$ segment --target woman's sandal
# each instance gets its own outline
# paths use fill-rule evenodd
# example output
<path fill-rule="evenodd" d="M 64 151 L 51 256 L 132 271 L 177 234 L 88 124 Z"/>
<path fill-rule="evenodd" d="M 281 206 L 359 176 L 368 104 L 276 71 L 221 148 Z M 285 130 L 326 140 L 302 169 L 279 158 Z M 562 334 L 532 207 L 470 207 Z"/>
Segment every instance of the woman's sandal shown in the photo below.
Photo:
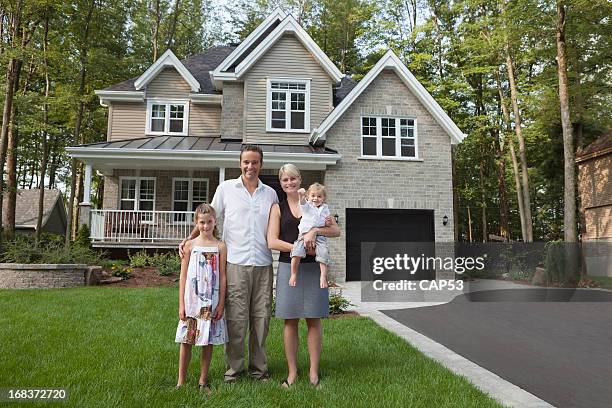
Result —
<path fill-rule="evenodd" d="M 321 388 L 320 379 L 321 378 L 316 378 L 318 379 L 314 382 L 310 381 L 311 386 L 315 389 L 317 389 L 317 390 Z"/>
<path fill-rule="evenodd" d="M 295 383 L 290 383 L 288 382 L 288 378 L 287 378 L 281 383 L 281 387 L 285 388 L 286 389 L 290 389 L 294 384 Z"/>
<path fill-rule="evenodd" d="M 199 391 L 208 394 L 206 395 L 211 395 L 212 391 L 212 390 L 209 383 L 207 382 L 203 384 L 199 384 L 198 389 L 199 387 Z"/>

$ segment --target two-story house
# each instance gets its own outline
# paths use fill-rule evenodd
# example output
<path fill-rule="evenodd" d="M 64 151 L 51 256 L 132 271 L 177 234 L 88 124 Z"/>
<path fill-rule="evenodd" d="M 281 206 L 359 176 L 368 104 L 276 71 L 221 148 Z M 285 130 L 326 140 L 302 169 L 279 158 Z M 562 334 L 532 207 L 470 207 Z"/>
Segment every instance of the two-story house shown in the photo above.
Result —
<path fill-rule="evenodd" d="M 85 193 L 81 211 L 83 222 L 91 222 L 92 244 L 101 247 L 174 247 L 191 229 L 192 211 L 200 202 L 210 202 L 217 186 L 222 180 L 239 177 L 239 151 L 242 143 L 259 144 L 264 152 L 263 182 L 278 187 L 277 170 L 285 163 L 294 163 L 302 170 L 304 187 L 317 180 L 329 188 L 328 204 L 343 231 L 341 238 L 331 239 L 332 273 L 339 281 L 359 279 L 360 243 L 366 241 L 402 241 L 449 242 L 454 239 L 451 145 L 461 142 L 464 135 L 396 55 L 389 50 L 358 84 L 344 76 L 292 16 L 277 9 L 238 46 L 220 46 L 179 61 L 169 49 L 140 76 L 96 92 L 102 104 L 108 107 L 108 136 L 105 142 L 70 147 L 69 154 L 85 163 Z M 90 209 L 90 181 L 93 168 L 105 175 L 103 209 Z"/>

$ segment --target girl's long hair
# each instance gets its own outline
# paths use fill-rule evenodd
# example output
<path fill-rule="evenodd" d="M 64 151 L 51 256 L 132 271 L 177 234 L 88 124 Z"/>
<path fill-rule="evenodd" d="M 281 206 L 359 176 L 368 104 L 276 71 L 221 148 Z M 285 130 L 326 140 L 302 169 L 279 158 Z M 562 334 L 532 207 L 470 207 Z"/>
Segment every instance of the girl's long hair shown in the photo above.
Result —
<path fill-rule="evenodd" d="M 211 214 L 214 219 L 215 219 L 215 226 L 213 231 L 213 235 L 216 239 L 220 239 L 219 233 L 217 225 L 217 220 L 216 213 L 214 209 L 210 204 L 206 203 L 202 203 L 195 209 L 194 218 L 194 223 L 197 223 L 199 215 L 207 214 Z"/>

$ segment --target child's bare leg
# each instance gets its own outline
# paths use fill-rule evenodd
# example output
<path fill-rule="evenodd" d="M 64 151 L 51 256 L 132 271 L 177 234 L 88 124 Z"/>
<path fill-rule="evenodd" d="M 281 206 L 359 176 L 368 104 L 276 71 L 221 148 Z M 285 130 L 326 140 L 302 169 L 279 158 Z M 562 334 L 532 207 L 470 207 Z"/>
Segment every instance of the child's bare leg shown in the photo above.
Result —
<path fill-rule="evenodd" d="M 177 383 L 177 387 L 184 385 L 189 364 L 191 356 L 191 352 L 192 346 L 188 344 L 181 343 L 179 353 L 179 370 Z"/>
<path fill-rule="evenodd" d="M 297 282 L 297 274 L 301 260 L 301 258 L 299 257 L 292 257 L 291 260 L 291 274 L 289 282 L 289 286 L 295 287 Z"/>
<path fill-rule="evenodd" d="M 201 371 L 200 373 L 199 384 L 206 384 L 208 377 L 208 373 L 212 357 L 213 349 L 213 345 L 202 346 L 201 359 Z"/>
<path fill-rule="evenodd" d="M 322 288 L 326 288 L 328 287 L 328 283 L 327 276 L 328 265 L 324 264 L 325 263 L 320 263 L 320 287 Z"/>

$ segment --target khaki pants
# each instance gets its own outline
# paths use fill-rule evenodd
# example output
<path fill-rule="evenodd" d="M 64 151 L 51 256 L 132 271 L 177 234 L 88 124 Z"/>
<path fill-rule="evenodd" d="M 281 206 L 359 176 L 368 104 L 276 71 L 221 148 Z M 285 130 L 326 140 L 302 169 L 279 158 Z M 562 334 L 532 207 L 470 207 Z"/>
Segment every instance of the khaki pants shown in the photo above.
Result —
<path fill-rule="evenodd" d="M 267 374 L 267 359 L 265 343 L 268 332 L 271 314 L 273 274 L 272 266 L 244 266 L 227 263 L 227 292 L 225 306 L 225 315 L 229 339 L 225 347 L 227 370 L 225 374 L 226 379 L 235 378 L 245 370 L 245 357 L 244 344 L 248 327 L 249 330 L 249 340 L 248 344 L 249 354 L 248 373 L 252 376 L 257 378 Z"/>

